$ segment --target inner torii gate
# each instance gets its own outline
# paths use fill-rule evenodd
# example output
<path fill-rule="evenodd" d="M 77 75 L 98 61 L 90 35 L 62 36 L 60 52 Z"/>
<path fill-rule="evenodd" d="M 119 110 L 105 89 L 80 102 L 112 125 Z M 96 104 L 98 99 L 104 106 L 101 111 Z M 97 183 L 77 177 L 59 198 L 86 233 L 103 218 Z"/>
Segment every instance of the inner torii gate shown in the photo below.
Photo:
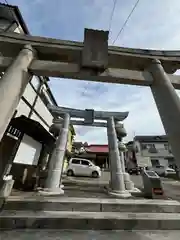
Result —
<path fill-rule="evenodd" d="M 92 109 L 88 109 L 84 110 L 61 107 L 50 106 L 49 105 L 49 109 L 55 117 L 51 129 L 54 134 L 57 138 L 56 145 L 53 151 L 49 166 L 48 177 L 46 183 L 46 188 L 40 193 L 47 194 L 52 194 L 63 193 L 63 189 L 61 187 L 61 178 L 66 147 L 68 135 L 69 124 L 78 125 L 90 126 L 99 127 L 106 127 L 107 131 L 109 150 L 110 172 L 111 182 L 110 180 L 109 194 L 122 197 L 129 197 L 131 192 L 136 191 L 128 173 L 125 172 L 124 155 L 122 152 L 122 145 L 121 141 L 124 136 L 125 131 L 122 124 L 118 122 L 125 120 L 124 119 L 128 116 L 128 112 L 118 112 L 96 111 Z M 77 118 L 83 120 L 73 120 L 70 118 Z M 93 120 L 103 120 L 103 122 L 98 122 Z M 118 139 L 119 139 L 121 144 L 118 144 Z M 119 145 L 121 146 L 120 151 L 119 150 Z"/>
<path fill-rule="evenodd" d="M 172 75 L 176 70 L 180 68 L 180 51 L 161 51 L 137 49 L 124 48 L 108 46 L 108 32 L 85 29 L 84 42 L 67 41 L 48 38 L 31 36 L 14 33 L 0 33 L 0 51 L 2 55 L 0 58 L 0 70 L 5 72 L 0 81 L 0 141 L 10 121 L 22 95 L 29 81 L 33 75 L 37 75 L 53 77 L 60 77 L 96 81 L 137 85 L 146 86 L 150 86 L 153 95 L 163 124 L 171 146 L 178 167 L 180 170 L 180 149 L 179 145 L 180 141 L 180 100 L 174 89 L 180 89 L 180 77 Z"/>

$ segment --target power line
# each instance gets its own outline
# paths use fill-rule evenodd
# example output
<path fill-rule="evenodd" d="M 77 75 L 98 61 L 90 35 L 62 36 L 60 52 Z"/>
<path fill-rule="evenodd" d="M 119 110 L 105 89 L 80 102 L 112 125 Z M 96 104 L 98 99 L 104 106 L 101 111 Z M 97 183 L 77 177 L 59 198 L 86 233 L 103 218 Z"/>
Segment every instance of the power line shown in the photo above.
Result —
<path fill-rule="evenodd" d="M 113 46 L 114 44 L 117 40 L 124 29 L 132 14 L 136 8 L 140 0 L 137 0 L 133 8 L 125 21 L 118 34 L 117 35 L 117 36 L 113 42 L 112 43 Z"/>
<path fill-rule="evenodd" d="M 109 24 L 109 29 L 108 27 L 109 31 L 110 33 L 112 22 L 113 17 L 116 6 L 117 0 L 114 0 L 113 7 L 111 12 Z"/>
<path fill-rule="evenodd" d="M 108 30 L 110 33 L 112 22 L 113 17 L 116 6 L 117 0 L 113 0 L 113 7 L 111 13 L 109 22 L 109 26 Z M 84 94 L 85 97 L 85 95 L 88 91 L 88 87 L 93 84 L 91 83 L 93 82 L 88 81 L 85 86 L 83 94 Z"/>

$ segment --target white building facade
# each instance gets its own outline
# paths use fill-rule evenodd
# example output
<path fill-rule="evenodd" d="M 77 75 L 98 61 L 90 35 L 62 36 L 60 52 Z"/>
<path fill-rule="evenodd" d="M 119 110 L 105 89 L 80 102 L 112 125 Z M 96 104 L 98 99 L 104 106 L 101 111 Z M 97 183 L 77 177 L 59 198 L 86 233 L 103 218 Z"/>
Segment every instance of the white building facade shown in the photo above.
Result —
<path fill-rule="evenodd" d="M 0 176 L 7 171 L 7 163 L 13 162 L 17 164 L 37 165 L 39 159 L 45 147 L 50 149 L 54 141 L 54 137 L 49 132 L 49 128 L 52 123 L 53 117 L 47 107 L 48 104 L 57 105 L 57 104 L 49 87 L 48 84 L 49 79 L 45 77 L 33 76 L 32 80 L 29 82 L 13 116 L 13 118 L 10 123 L 6 131 L 0 144 Z M 18 34 L 30 34 L 18 8 L 19 7 L 2 4 L 0 2 L 0 32 L 15 32 Z M 1 72 L 0 75 L 4 75 Z M 14 82 L 14 88 L 16 85 Z"/>
<path fill-rule="evenodd" d="M 133 141 L 128 144 L 127 145 L 128 150 L 126 155 L 127 161 L 130 161 L 138 165 L 141 162 L 150 160 L 150 164 L 153 166 L 160 166 L 158 165 L 164 166 L 168 166 L 175 167 L 175 163 L 173 155 L 171 151 L 171 148 L 168 142 L 168 140 L 166 136 L 135 136 Z"/>

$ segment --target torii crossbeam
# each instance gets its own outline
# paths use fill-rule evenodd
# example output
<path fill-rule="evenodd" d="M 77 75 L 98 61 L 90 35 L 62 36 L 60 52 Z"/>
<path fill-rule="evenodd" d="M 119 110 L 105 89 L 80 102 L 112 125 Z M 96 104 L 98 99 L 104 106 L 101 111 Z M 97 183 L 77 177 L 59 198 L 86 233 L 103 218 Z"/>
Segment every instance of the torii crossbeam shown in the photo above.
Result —
<path fill-rule="evenodd" d="M 168 137 L 177 166 L 180 170 L 180 150 L 179 146 L 180 138 L 180 100 L 174 88 L 180 89 L 180 77 L 172 75 L 176 70 L 180 68 L 180 51 L 160 51 L 141 49 L 124 48 L 108 46 L 108 32 L 89 29 L 85 29 L 84 42 L 77 42 L 25 35 L 21 35 L 16 33 L 0 33 L 0 51 L 2 55 L 0 58 L 0 70 L 5 72 L 1 79 L 0 84 L 0 139 L 1 139 L 9 123 L 27 85 L 33 74 L 38 75 L 69 78 L 86 80 L 117 83 L 146 86 L 150 86 L 155 101 L 165 130 Z"/>

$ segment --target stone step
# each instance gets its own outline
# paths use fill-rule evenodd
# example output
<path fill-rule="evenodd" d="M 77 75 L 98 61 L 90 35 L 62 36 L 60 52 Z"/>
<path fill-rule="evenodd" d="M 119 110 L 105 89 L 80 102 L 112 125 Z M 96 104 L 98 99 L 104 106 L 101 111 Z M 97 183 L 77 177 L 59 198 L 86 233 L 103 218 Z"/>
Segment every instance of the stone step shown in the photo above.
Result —
<path fill-rule="evenodd" d="M 97 230 L 66 230 L 50 229 L 52 230 L 46 229 L 22 229 L 24 230 L 18 229 L 14 229 L 16 230 L 11 230 L 1 231 L 0 234 L 0 239 L 13 240 L 20 240 L 29 239 L 38 240 L 42 238 L 44 240 L 60 239 L 67 240 L 80 240 L 78 239 L 87 240 L 93 239 L 100 240 L 111 240 L 109 239 L 118 240 L 122 239 L 124 240 L 128 240 L 132 238 L 134 240 L 168 240 L 166 239 L 175 240 L 179 240 L 180 232 L 179 230 L 134 230 L 130 231 L 126 230 L 116 230 L 112 231 L 112 230 L 107 231 Z"/>
<path fill-rule="evenodd" d="M 10 210 L 32 210 L 36 211 L 45 210 L 56 211 L 54 210 L 61 211 L 66 211 L 99 212 L 143 212 L 176 213 L 180 213 L 180 202 L 176 201 L 169 200 L 141 199 L 115 199 L 93 198 L 83 198 L 65 197 L 59 196 L 61 197 L 44 197 L 40 196 L 30 197 L 21 197 L 16 196 L 12 197 L 9 197 L 5 204 L 3 209 Z"/>
<path fill-rule="evenodd" d="M 66 230 L 50 229 L 52 230 L 46 229 L 28 229 L 24 230 L 18 229 L 14 229 L 16 230 L 11 230 L 1 231 L 0 235 L 0 239 L 13 240 L 20 240 L 29 239 L 38 240 L 42 238 L 44 240 L 52 240 L 56 239 L 67 240 L 81 240 L 79 239 L 86 240 L 111 240 L 109 239 L 116 240 L 127 240 L 131 239 L 136 240 L 172 240 L 179 240 L 180 232 L 179 230 L 134 230 L 130 231 L 126 230 L 109 230 L 105 231 L 99 230 Z"/>
<path fill-rule="evenodd" d="M 128 213 L 106 212 L 84 212 L 44 211 L 11 211 L 5 210 L 0 213 L 0 228 L 3 229 L 43 229 L 78 229 L 89 230 L 87 229 L 96 230 L 160 230 L 180 230 L 180 214 L 170 213 L 134 213 L 126 212 Z"/>

